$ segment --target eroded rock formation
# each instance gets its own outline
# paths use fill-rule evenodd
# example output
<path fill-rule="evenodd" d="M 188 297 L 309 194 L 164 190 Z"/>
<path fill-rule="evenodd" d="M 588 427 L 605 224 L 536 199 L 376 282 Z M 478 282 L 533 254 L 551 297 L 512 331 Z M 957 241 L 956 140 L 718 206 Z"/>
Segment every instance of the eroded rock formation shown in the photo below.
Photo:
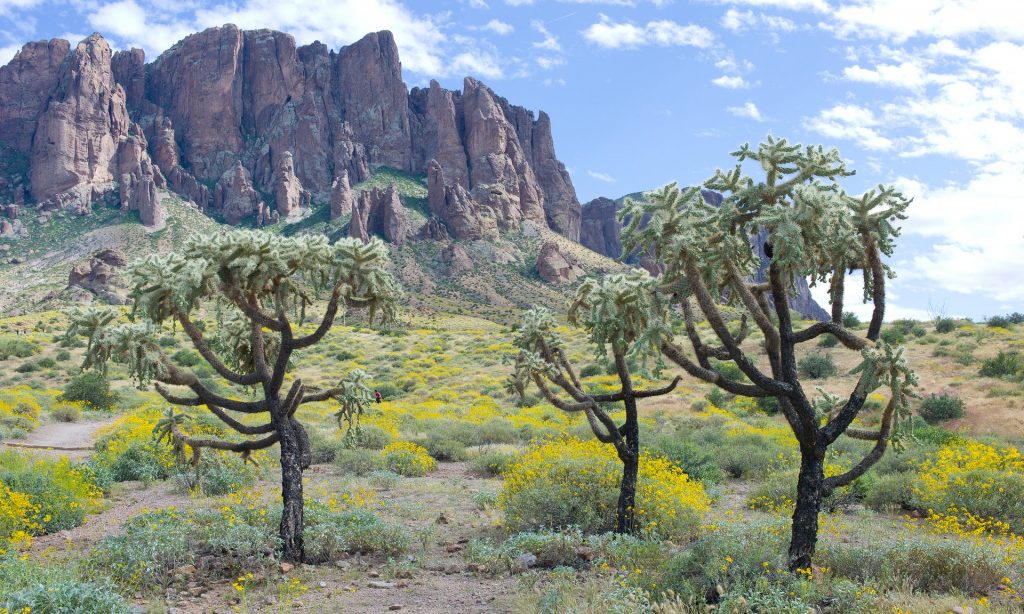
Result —
<path fill-rule="evenodd" d="M 379 235 L 391 242 L 401 244 L 408 238 L 410 232 L 407 211 L 401 203 L 396 184 L 391 184 L 385 189 L 376 188 L 359 192 L 352 209 L 352 217 L 349 227 L 349 236 L 358 238 L 366 243 L 372 235 Z"/>
<path fill-rule="evenodd" d="M 100 300 L 112 304 L 125 304 L 127 300 L 126 285 L 120 276 L 120 272 L 127 264 L 128 260 L 124 253 L 113 249 L 104 249 L 96 252 L 86 261 L 80 262 L 74 265 L 69 273 L 68 286 L 81 288 L 87 291 Z"/>

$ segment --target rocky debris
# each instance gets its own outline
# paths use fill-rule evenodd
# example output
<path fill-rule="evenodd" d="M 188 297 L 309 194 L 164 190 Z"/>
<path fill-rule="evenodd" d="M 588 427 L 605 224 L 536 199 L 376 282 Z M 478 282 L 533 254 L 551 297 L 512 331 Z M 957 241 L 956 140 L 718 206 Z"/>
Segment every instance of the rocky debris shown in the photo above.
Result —
<path fill-rule="evenodd" d="M 332 184 L 330 206 L 330 219 L 334 220 L 351 213 L 353 208 L 353 199 L 347 170 L 342 170 L 341 174 L 336 178 Z"/>
<path fill-rule="evenodd" d="M 379 235 L 391 242 L 401 245 L 408 237 L 410 232 L 407 211 L 402 204 L 395 184 L 391 184 L 385 191 L 377 187 L 359 193 L 352 210 L 352 219 L 349 226 L 349 236 L 358 238 L 366 243 L 372 235 Z"/>
<path fill-rule="evenodd" d="M 474 264 L 472 259 L 463 247 L 454 243 L 450 243 L 441 253 L 442 260 L 448 265 L 448 271 L 450 275 L 457 275 L 474 269 Z"/>
<path fill-rule="evenodd" d="M 156 228 L 164 225 L 164 214 L 160 194 L 157 189 L 152 166 L 148 158 L 142 160 L 138 172 L 122 174 L 120 185 L 120 202 L 122 211 L 139 211 L 142 223 L 146 226 Z"/>
<path fill-rule="evenodd" d="M 394 583 L 376 580 L 367 582 L 367 588 L 380 589 L 391 589 L 396 588 L 397 585 Z"/>
<path fill-rule="evenodd" d="M 222 216 L 228 224 L 238 224 L 242 220 L 260 212 L 264 205 L 259 195 L 253 187 L 249 172 L 238 160 L 234 165 L 224 172 L 214 190 L 213 211 Z M 269 224 L 277 221 L 275 211 L 273 219 Z M 262 215 L 264 224 L 268 223 L 266 217 Z"/>
<path fill-rule="evenodd" d="M 302 184 L 294 173 L 294 163 L 292 153 L 287 150 L 281 157 L 275 182 L 275 201 L 277 211 L 282 219 L 295 215 L 303 208 L 308 209 L 310 205 L 310 194 L 302 188 Z"/>
<path fill-rule="evenodd" d="M 548 241 L 542 246 L 536 262 L 536 268 L 541 278 L 549 283 L 562 284 L 571 283 L 586 273 L 579 266 L 575 257 L 568 253 L 562 252 L 558 244 L 553 241 Z"/>
<path fill-rule="evenodd" d="M 112 304 L 127 304 L 126 286 L 120 276 L 120 272 L 127 264 L 127 257 L 122 252 L 112 249 L 103 249 L 94 253 L 89 260 L 75 264 L 69 273 L 68 286 L 81 288 L 87 290 L 100 300 Z"/>
<path fill-rule="evenodd" d="M 451 240 L 446 226 L 437 217 L 431 217 L 421 228 L 419 232 L 418 238 L 422 240 L 431 240 L 445 242 Z"/>
<path fill-rule="evenodd" d="M 580 235 L 580 243 L 594 251 L 614 259 L 619 258 L 622 254 L 622 248 L 620 237 L 622 228 L 616 217 L 617 211 L 617 204 L 609 198 L 599 197 L 585 204 L 582 209 L 582 219 Z"/>
<path fill-rule="evenodd" d="M 442 169 L 436 161 L 432 160 L 428 167 L 428 205 L 432 213 L 443 221 L 454 239 L 459 240 L 472 240 L 497 237 L 499 225 L 494 210 L 475 201 L 462 185 L 446 185 Z"/>

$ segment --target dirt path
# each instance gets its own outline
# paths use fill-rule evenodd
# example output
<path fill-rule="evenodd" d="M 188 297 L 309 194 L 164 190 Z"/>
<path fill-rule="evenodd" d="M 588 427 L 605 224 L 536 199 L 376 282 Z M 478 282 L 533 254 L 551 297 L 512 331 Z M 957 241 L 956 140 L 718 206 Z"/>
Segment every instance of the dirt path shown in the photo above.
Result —
<path fill-rule="evenodd" d="M 2 441 L 0 445 L 9 448 L 21 448 L 73 457 L 82 457 L 90 455 L 95 439 L 95 435 L 98 430 L 112 423 L 113 419 L 95 422 L 76 422 L 72 423 L 58 422 L 43 425 L 31 432 L 26 438 L 15 441 Z"/>

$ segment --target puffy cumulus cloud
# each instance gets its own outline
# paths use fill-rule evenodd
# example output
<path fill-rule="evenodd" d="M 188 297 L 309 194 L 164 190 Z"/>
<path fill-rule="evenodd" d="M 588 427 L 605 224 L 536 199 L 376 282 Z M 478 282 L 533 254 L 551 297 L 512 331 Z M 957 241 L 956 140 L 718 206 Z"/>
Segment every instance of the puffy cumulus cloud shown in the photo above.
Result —
<path fill-rule="evenodd" d="M 102 4 L 89 14 L 87 20 L 90 26 L 110 38 L 121 48 L 138 47 L 143 48 L 152 58 L 195 30 L 187 19 L 178 19 L 176 15 L 158 15 L 159 11 L 145 8 L 133 0 L 122 0 L 117 2 Z"/>
<path fill-rule="evenodd" d="M 1020 278 L 1020 267 L 1024 260 L 1024 218 L 1019 205 L 1020 194 L 1024 193 L 1024 165 L 1001 161 L 983 166 L 973 178 L 964 183 L 932 188 L 916 180 L 901 178 L 896 183 L 909 195 L 916 196 L 904 226 L 907 233 L 930 238 L 933 242 L 930 248 L 912 257 L 911 272 L 951 292 L 982 295 L 1001 301 L 1024 304 L 1024 285 L 1008 281 Z"/>
<path fill-rule="evenodd" d="M 450 62 L 449 72 L 454 75 L 469 75 L 491 79 L 498 79 L 504 77 L 505 73 L 497 57 L 489 53 L 477 51 L 471 52 L 467 51 L 456 55 Z"/>
<path fill-rule="evenodd" d="M 728 112 L 738 117 L 750 119 L 760 122 L 764 120 L 759 109 L 753 102 L 748 101 L 744 105 L 727 107 Z"/>
<path fill-rule="evenodd" d="M 820 112 L 816 117 L 805 121 L 805 127 L 831 139 L 841 139 L 855 141 L 864 147 L 871 150 L 886 151 L 892 149 L 894 144 L 892 140 L 882 135 L 879 130 L 881 122 L 870 109 L 852 104 L 839 104 Z"/>
<path fill-rule="evenodd" d="M 714 41 L 714 35 L 709 29 L 693 24 L 682 24 L 669 20 L 650 21 L 644 25 L 638 25 L 628 22 L 614 22 L 606 15 L 600 14 L 600 21 L 591 25 L 582 32 L 588 41 L 609 49 L 630 48 L 653 45 L 662 46 L 691 46 L 701 48 L 710 47 Z"/>
<path fill-rule="evenodd" d="M 728 89 L 741 89 L 749 87 L 750 84 L 744 80 L 742 76 L 735 76 L 723 75 L 711 81 L 714 85 Z"/>
<path fill-rule="evenodd" d="M 916 36 L 939 37 L 957 37 L 983 34 L 1013 40 L 1024 40 L 1024 12 L 1004 0 L 856 0 L 839 5 L 833 10 L 828 21 L 824 26 L 843 37 L 883 37 L 898 41 L 905 41 Z"/>
<path fill-rule="evenodd" d="M 497 19 L 491 19 L 488 23 L 481 27 L 481 29 L 490 31 L 502 36 L 510 34 L 514 31 L 514 27 L 512 25 Z"/>
<path fill-rule="evenodd" d="M 729 8 L 723 16 L 720 23 L 726 29 L 737 33 L 747 29 L 759 26 L 770 29 L 788 32 L 796 29 L 796 24 L 790 19 L 780 16 L 761 13 L 757 14 L 750 10 L 740 11 L 734 8 Z"/>
<path fill-rule="evenodd" d="M 541 21 L 533 21 L 530 26 L 543 37 L 541 41 L 535 42 L 531 45 L 535 48 L 553 52 L 561 52 L 561 47 L 559 41 L 545 26 Z"/>
<path fill-rule="evenodd" d="M 0 0 L 0 15 L 10 15 L 23 10 L 32 8 L 38 5 L 42 4 L 43 0 Z"/>
<path fill-rule="evenodd" d="M 564 65 L 566 62 L 564 58 L 558 57 L 541 56 L 536 58 L 536 63 L 542 68 L 546 70 L 559 66 Z"/>

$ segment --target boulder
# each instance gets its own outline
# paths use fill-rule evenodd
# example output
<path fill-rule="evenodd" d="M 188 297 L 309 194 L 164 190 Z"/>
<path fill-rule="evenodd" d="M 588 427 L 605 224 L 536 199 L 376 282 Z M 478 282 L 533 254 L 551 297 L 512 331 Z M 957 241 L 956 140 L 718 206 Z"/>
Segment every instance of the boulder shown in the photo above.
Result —
<path fill-rule="evenodd" d="M 298 214 L 304 205 L 308 208 L 309 194 L 302 187 L 301 183 L 294 173 L 294 163 L 292 153 L 286 151 L 281 157 L 275 183 L 275 200 L 277 211 L 282 219 Z"/>
<path fill-rule="evenodd" d="M 127 257 L 121 251 L 110 249 L 104 249 L 96 252 L 86 261 L 80 262 L 74 265 L 69 273 L 68 286 L 81 288 L 88 291 L 98 299 L 111 304 L 124 304 L 128 303 L 126 285 L 121 276 L 121 272 L 127 264 Z"/>
<path fill-rule="evenodd" d="M 152 166 L 148 158 L 142 161 L 137 172 L 122 173 L 119 192 L 121 209 L 125 211 L 139 211 L 142 223 L 146 226 L 155 228 L 164 226 L 164 213 L 161 201 L 161 196 L 157 188 Z"/>
<path fill-rule="evenodd" d="M 579 266 L 575 257 L 568 253 L 562 251 L 557 243 L 553 241 L 548 241 L 542 246 L 536 262 L 536 268 L 541 278 L 549 283 L 560 284 L 567 284 L 573 282 L 585 273 Z"/>

